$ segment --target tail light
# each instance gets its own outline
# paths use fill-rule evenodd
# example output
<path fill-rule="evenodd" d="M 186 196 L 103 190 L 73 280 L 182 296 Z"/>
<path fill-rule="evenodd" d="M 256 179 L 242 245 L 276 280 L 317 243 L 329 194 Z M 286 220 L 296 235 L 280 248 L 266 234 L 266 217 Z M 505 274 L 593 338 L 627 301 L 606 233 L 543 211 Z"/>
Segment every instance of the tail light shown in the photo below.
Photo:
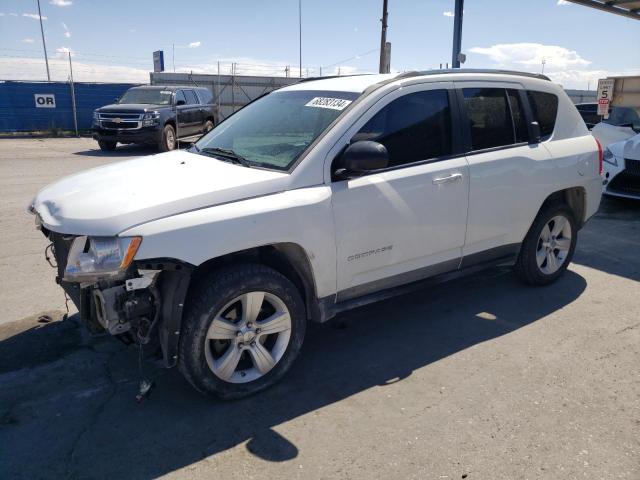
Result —
<path fill-rule="evenodd" d="M 602 146 L 598 139 L 595 139 L 598 149 L 598 157 L 599 175 L 602 175 L 603 171 L 603 151 Z"/>

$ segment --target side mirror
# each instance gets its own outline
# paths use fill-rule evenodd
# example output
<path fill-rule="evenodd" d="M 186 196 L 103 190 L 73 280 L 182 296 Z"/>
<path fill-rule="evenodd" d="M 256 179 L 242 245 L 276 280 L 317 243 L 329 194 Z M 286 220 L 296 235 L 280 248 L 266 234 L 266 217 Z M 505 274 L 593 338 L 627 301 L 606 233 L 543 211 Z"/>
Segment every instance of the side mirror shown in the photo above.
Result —
<path fill-rule="evenodd" d="M 540 143 L 541 139 L 541 132 L 539 124 L 537 121 L 532 121 L 529 125 L 529 129 L 530 137 L 529 144 L 536 144 Z"/>
<path fill-rule="evenodd" d="M 183 100 L 177 100 L 176 105 L 179 106 L 184 105 L 187 103 Z"/>
<path fill-rule="evenodd" d="M 361 175 L 368 172 L 379 169 L 386 168 L 389 162 L 389 158 L 387 150 L 385 146 L 375 141 L 358 141 L 346 147 L 339 160 L 340 167 L 335 173 L 338 177 L 345 178 L 350 175 Z"/>

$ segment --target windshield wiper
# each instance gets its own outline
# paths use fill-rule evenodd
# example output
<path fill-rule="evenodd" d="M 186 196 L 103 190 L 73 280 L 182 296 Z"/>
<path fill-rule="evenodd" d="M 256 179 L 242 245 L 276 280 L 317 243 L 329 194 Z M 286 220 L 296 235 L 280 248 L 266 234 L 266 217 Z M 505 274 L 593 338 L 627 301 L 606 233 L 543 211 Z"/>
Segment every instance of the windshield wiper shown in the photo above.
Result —
<path fill-rule="evenodd" d="M 238 154 L 231 149 L 222 148 L 218 147 L 204 147 L 206 148 L 199 149 L 198 153 L 205 154 L 212 154 L 221 159 L 232 163 L 241 165 L 249 168 L 252 166 L 252 162 L 244 157 Z"/>

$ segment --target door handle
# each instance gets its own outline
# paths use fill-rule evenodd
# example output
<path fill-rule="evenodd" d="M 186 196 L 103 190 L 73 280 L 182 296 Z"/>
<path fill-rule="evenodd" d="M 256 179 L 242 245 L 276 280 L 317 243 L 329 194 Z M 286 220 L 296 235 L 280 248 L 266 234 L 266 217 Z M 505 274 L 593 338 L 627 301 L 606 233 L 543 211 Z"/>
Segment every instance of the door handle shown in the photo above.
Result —
<path fill-rule="evenodd" d="M 432 183 L 435 185 L 440 184 L 457 181 L 457 180 L 461 180 L 463 176 L 461 173 L 455 173 L 450 175 L 442 177 L 433 178 Z"/>

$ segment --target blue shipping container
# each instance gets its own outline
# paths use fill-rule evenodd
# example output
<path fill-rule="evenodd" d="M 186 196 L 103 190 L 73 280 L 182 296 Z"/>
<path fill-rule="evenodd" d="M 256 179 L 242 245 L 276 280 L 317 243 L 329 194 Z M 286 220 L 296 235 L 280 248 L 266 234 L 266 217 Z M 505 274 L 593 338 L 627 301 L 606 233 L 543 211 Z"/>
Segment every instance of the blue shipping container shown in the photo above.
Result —
<path fill-rule="evenodd" d="M 46 131 L 56 129 L 74 131 L 74 126 L 70 83 L 64 82 L 40 82 L 0 81 L 0 132 Z M 78 130 L 87 130 L 91 128 L 93 110 L 111 103 L 135 84 L 118 84 L 74 83 L 78 126 Z M 36 95 L 55 95 L 55 108 L 44 108 L 36 106 Z"/>

